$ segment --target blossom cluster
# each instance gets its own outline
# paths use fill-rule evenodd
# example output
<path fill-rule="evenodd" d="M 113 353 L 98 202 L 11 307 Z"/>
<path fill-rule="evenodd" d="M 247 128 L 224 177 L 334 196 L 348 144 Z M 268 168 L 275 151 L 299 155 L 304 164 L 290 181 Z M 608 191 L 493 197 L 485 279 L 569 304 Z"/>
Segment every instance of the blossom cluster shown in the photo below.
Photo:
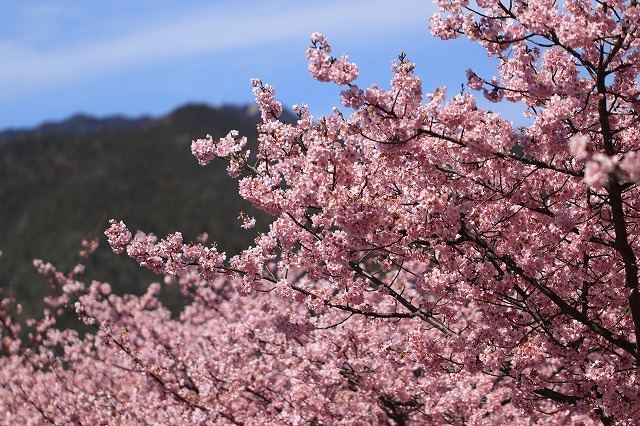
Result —
<path fill-rule="evenodd" d="M 392 64 L 391 88 L 372 86 L 364 90 L 330 73 L 346 71 L 327 55 L 330 49 L 325 36 L 314 34 L 308 55 L 311 74 L 318 80 L 350 85 L 340 94 L 343 105 L 356 110 L 348 117 L 339 111 L 315 121 L 306 106 L 295 108 L 300 120 L 292 125 L 279 120 L 282 109 L 273 87 L 254 79 L 253 88 L 262 117 L 257 153 L 238 184 L 242 196 L 274 217 L 269 231 L 256 237 L 256 244 L 229 260 L 213 246 L 181 244 L 175 234 L 160 242 L 140 232 L 125 245 L 129 255 L 154 271 L 177 277 L 189 270 L 205 280 L 230 279 L 241 294 L 269 294 L 313 312 L 311 317 L 339 312 L 373 321 L 397 320 L 421 327 L 405 345 L 407 358 L 434 371 L 455 365 L 459 374 L 487 374 L 517 412 L 561 412 L 576 418 L 630 419 L 639 408 L 640 389 L 632 372 L 637 366 L 636 326 L 640 323 L 640 312 L 631 307 L 640 302 L 636 260 L 637 208 L 637 131 L 629 100 L 638 86 L 625 75 L 610 80 L 625 96 L 611 97 L 590 80 L 591 45 L 585 45 L 584 63 L 576 59 L 574 40 L 565 44 L 554 35 L 535 33 L 535 37 L 548 37 L 553 46 L 544 51 L 492 5 L 486 6 L 496 17 L 479 25 L 471 24 L 472 14 L 449 3 L 442 6 L 452 20 L 466 22 L 461 31 L 473 39 L 480 39 L 490 55 L 504 58 L 499 77 L 484 79 L 469 70 L 469 86 L 492 101 L 525 102 L 532 125 L 520 129 L 496 114 L 479 108 L 472 92 L 447 97 L 446 88 L 436 88 L 425 98 L 422 81 L 404 53 Z M 275 317 L 274 329 L 295 340 L 308 331 L 305 324 L 282 314 Z M 108 233 L 119 251 L 130 234 L 115 221 Z M 505 57 L 504 37 L 512 37 L 513 58 Z M 531 24 L 531 15 L 514 7 L 512 13 Z M 434 34 L 447 38 L 435 23 Z M 613 68 L 625 58 L 611 58 Z"/>
<path fill-rule="evenodd" d="M 327 53 L 332 52 L 325 36 L 319 33 L 315 33 L 311 36 L 312 46 L 307 49 L 307 57 L 309 60 L 309 70 L 312 76 L 319 81 L 326 82 L 332 82 L 338 85 L 345 85 L 351 83 L 357 78 L 359 71 L 358 67 L 354 63 L 350 63 L 348 56 L 343 55 L 339 58 L 330 57 Z"/>
<path fill-rule="evenodd" d="M 497 386 L 486 375 L 459 372 L 445 381 L 441 376 L 451 374 L 451 366 L 441 361 L 417 362 L 412 352 L 419 348 L 411 341 L 421 334 L 438 338 L 411 320 L 381 320 L 373 322 L 334 311 L 312 317 L 303 305 L 288 303 L 278 296 L 242 297 L 223 279 L 203 282 L 197 273 L 186 272 L 176 281 L 182 291 L 195 297 L 175 318 L 159 301 L 160 283 L 151 284 L 143 296 L 112 294 L 109 284 L 97 282 L 70 288 L 76 281 L 50 265 L 39 263 L 40 272 L 52 277 L 57 288 L 69 298 L 68 304 L 94 332 L 86 334 L 56 329 L 56 315 L 51 313 L 29 323 L 27 341 L 20 341 L 18 328 L 11 323 L 13 303 L 5 298 L 0 306 L 3 329 L 3 368 L 0 372 L 1 424 L 243 424 L 247 425 L 325 423 L 360 424 L 382 424 L 394 421 L 428 424 L 445 423 L 453 420 L 479 424 L 487 420 L 524 425 L 540 415 L 531 415 L 506 403 L 511 395 L 507 386 Z M 562 411 L 547 418 L 546 422 L 590 422 L 588 416 Z M 426 389 L 437 389 L 437 393 L 426 393 Z"/>
<path fill-rule="evenodd" d="M 219 157 L 229 161 L 229 174 L 238 178 L 240 195 L 274 218 L 267 231 L 256 236 L 255 244 L 229 259 L 206 239 L 186 244 L 178 231 L 162 239 L 140 231 L 132 234 L 123 222 L 113 220 L 106 234 L 110 245 L 178 286 L 190 302 L 176 318 L 158 302 L 161 284 L 153 284 L 142 297 L 113 295 L 108 284 L 79 282 L 80 266 L 66 276 L 44 261 L 35 264 L 60 289 L 41 319 L 32 321 L 27 341 L 21 340 L 8 300 L 0 308 L 5 368 L 0 375 L 1 421 L 15 423 L 38 416 L 52 423 L 167 423 L 274 424 L 636 424 L 640 413 L 640 285 L 638 276 L 640 249 L 640 124 L 637 109 L 640 99 L 640 15 L 634 3 L 534 0 L 481 0 L 472 9 L 466 1 L 438 0 L 439 11 L 432 19 L 431 33 L 443 40 L 463 36 L 478 42 L 500 64 L 494 77 L 467 71 L 468 89 L 450 97 L 444 87 L 426 89 L 406 53 L 392 62 L 390 87 L 375 85 L 363 89 L 354 84 L 359 69 L 344 56 L 335 59 L 325 36 L 314 32 L 307 54 L 311 76 L 343 86 L 340 101 L 350 115 L 335 107 L 331 115 L 315 119 L 305 104 L 295 107 L 297 123 L 284 122 L 274 87 L 256 79 L 251 82 L 261 116 L 255 153 L 244 151 L 246 140 L 233 131 L 218 141 L 209 136 L 191 147 L 201 165 Z M 477 103 L 476 93 L 491 101 L 524 104 L 526 125 L 518 126 Z M 55 328 L 55 318 L 69 306 L 98 331 L 84 336 Z M 244 227 L 251 228 L 254 220 L 241 214 Z"/>

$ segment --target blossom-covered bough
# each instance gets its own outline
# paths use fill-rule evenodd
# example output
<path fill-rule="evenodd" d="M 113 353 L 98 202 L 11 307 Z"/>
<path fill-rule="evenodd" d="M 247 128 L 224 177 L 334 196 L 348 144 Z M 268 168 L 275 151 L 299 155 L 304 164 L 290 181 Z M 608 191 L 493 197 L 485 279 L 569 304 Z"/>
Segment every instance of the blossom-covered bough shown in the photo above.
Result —
<path fill-rule="evenodd" d="M 468 70 L 468 88 L 495 102 L 524 103 L 528 125 L 520 127 L 478 106 L 472 92 L 449 97 L 441 86 L 426 95 L 412 64 L 403 53 L 393 64 L 391 88 L 356 86 L 358 68 L 345 56 L 334 58 L 324 35 L 314 34 L 307 55 L 313 78 L 343 86 L 342 109 L 316 120 L 305 105 L 294 107 L 299 119 L 295 125 L 281 122 L 282 106 L 275 98 L 273 87 L 254 79 L 253 88 L 262 116 L 257 152 L 248 152 L 246 139 L 234 132 L 219 140 L 209 137 L 193 142 L 192 151 L 203 166 L 218 158 L 227 159 L 229 174 L 239 178 L 240 195 L 275 218 L 267 233 L 259 235 L 254 246 L 229 259 L 213 245 L 184 243 L 180 232 L 161 239 L 139 232 L 133 236 L 122 222 L 113 221 L 106 233 L 112 248 L 176 282 L 193 301 L 176 319 L 157 303 L 158 284 L 141 298 L 114 296 L 104 284 L 84 285 L 44 264 L 38 266 L 61 287 L 61 298 L 49 302 L 74 305 L 85 321 L 98 327 L 95 335 L 83 339 L 72 332 L 55 330 L 49 316 L 35 325 L 38 344 L 19 344 L 5 305 L 3 334 L 9 365 L 1 378 L 4 420 L 38 415 L 51 423 L 90 422 L 112 418 L 123 423 L 336 424 L 634 424 L 640 416 L 640 295 L 638 286 L 640 143 L 639 104 L 640 14 L 634 2 L 532 1 L 439 1 L 440 12 L 432 18 L 432 34 L 444 39 L 465 36 L 480 43 L 499 64 L 497 77 L 484 78 Z M 253 225 L 252 219 L 243 215 L 245 228 Z"/>

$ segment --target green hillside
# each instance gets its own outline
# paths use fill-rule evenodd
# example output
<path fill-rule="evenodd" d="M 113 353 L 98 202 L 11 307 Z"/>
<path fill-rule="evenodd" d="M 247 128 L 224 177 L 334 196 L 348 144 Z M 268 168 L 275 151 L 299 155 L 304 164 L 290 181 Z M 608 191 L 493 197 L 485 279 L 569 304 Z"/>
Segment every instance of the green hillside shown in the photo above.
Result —
<path fill-rule="evenodd" d="M 110 218 L 123 219 L 132 231 L 139 229 L 161 236 L 179 230 L 183 232 L 186 241 L 193 240 L 202 232 L 207 232 L 221 249 L 232 255 L 253 242 L 257 230 L 243 231 L 237 218 L 240 211 L 256 214 L 247 203 L 237 195 L 237 183 L 226 175 L 226 164 L 220 161 L 206 167 L 200 167 L 190 151 L 191 140 L 209 134 L 219 138 L 234 128 L 254 142 L 256 137 L 254 121 L 232 109 L 191 105 L 180 109 L 139 129 L 114 130 L 85 134 L 33 134 L 0 144 L 0 249 L 5 253 L 0 259 L 0 287 L 4 287 L 3 294 L 15 297 L 26 305 L 28 313 L 41 306 L 36 302 L 49 290 L 47 280 L 35 273 L 32 262 L 35 257 L 50 261 L 60 268 L 71 268 L 76 262 L 81 240 L 93 231 L 100 235 L 101 248 L 89 261 L 86 279 L 97 279 L 110 282 L 115 291 L 139 293 L 151 282 L 160 278 L 144 270 L 125 255 L 115 255 L 109 249 L 103 234 Z M 262 215 L 262 227 L 268 221 Z"/>

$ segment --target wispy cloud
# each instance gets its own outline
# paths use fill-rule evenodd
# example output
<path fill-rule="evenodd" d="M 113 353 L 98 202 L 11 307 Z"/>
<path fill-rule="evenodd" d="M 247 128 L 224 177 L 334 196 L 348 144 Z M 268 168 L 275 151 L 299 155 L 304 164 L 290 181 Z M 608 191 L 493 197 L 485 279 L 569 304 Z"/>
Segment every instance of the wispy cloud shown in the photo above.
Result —
<path fill-rule="evenodd" d="M 250 3 L 249 9 L 244 3 L 240 6 L 225 3 L 202 10 L 185 12 L 180 9 L 175 15 L 149 21 L 134 16 L 124 31 L 86 40 L 66 40 L 44 48 L 27 43 L 23 40 L 0 39 L 0 56 L 4 65 L 0 68 L 0 90 L 6 93 L 17 93 L 55 85 L 64 85 L 79 80 L 107 74 L 125 72 L 130 69 L 162 62 L 184 59 L 194 55 L 210 54 L 251 46 L 258 48 L 289 39 L 307 37 L 311 31 L 319 30 L 331 35 L 348 37 L 357 42 L 366 42 L 368 38 L 378 38 L 385 33 L 401 32 L 407 28 L 407 15 L 420 16 L 426 29 L 426 19 L 434 8 L 427 2 L 416 0 L 361 0 L 348 2 L 337 1 L 321 4 L 308 2 L 293 4 L 280 1 Z"/>

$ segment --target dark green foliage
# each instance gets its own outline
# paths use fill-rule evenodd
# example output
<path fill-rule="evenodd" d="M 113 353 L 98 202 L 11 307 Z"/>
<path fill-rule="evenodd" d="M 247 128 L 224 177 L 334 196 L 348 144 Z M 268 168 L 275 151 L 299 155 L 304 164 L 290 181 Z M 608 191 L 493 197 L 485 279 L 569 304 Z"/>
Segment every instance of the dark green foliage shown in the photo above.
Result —
<path fill-rule="evenodd" d="M 220 249 L 230 255 L 251 244 L 256 234 L 255 230 L 243 231 L 237 218 L 240 211 L 256 216 L 263 228 L 269 219 L 261 216 L 237 195 L 237 183 L 226 175 L 226 163 L 219 161 L 205 167 L 199 166 L 190 151 L 190 140 L 203 137 L 208 133 L 220 138 L 232 129 L 236 129 L 255 143 L 256 136 L 255 121 L 230 108 L 214 109 L 204 106 L 188 106 L 139 129 L 115 130 L 75 135 L 33 135 L 0 144 L 0 249 L 5 253 L 0 259 L 0 287 L 4 287 L 3 296 L 12 296 L 23 302 L 27 315 L 42 307 L 37 302 L 50 290 L 46 280 L 35 273 L 31 260 L 39 257 L 66 272 L 76 263 L 81 240 L 93 231 L 100 237 L 100 249 L 88 262 L 86 280 L 95 279 L 109 282 L 117 293 L 129 292 L 139 294 L 150 282 L 162 279 L 141 268 L 125 255 L 115 255 L 110 251 L 103 233 L 110 218 L 123 219 L 132 231 L 139 229 L 162 236 L 180 229 L 186 241 L 194 240 L 199 233 L 208 232 L 211 241 L 217 241 Z"/>

